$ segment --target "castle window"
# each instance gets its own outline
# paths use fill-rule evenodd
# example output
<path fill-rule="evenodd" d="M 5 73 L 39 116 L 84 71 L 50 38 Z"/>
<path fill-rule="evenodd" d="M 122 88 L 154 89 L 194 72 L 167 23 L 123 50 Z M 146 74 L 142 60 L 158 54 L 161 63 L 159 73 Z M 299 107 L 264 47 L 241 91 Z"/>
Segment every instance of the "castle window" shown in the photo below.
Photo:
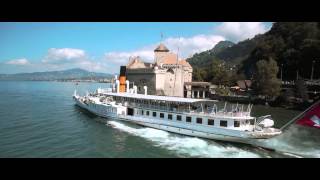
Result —
<path fill-rule="evenodd" d="M 177 115 L 176 117 L 177 121 L 181 121 L 181 115 Z"/>
<path fill-rule="evenodd" d="M 149 116 L 149 111 L 146 111 L 146 115 Z"/>
<path fill-rule="evenodd" d="M 174 74 L 174 70 L 173 72 L 172 68 L 170 68 L 166 71 L 171 73 Z"/>
<path fill-rule="evenodd" d="M 160 118 L 164 118 L 164 113 L 160 113 Z"/>
<path fill-rule="evenodd" d="M 156 117 L 156 114 L 158 113 L 154 112 L 153 113 L 153 117 Z"/>
<path fill-rule="evenodd" d="M 168 119 L 171 120 L 172 120 L 172 114 L 168 114 Z"/>

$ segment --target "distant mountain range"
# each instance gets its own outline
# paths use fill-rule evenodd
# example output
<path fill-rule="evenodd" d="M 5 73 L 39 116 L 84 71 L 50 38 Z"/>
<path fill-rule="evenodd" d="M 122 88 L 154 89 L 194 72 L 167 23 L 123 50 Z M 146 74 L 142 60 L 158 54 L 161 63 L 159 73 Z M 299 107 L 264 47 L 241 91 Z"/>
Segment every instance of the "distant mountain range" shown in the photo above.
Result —
<path fill-rule="evenodd" d="M 27 73 L 7 74 L 0 74 L 0 80 L 17 80 L 36 81 L 44 81 L 65 80 L 97 80 L 106 79 L 110 79 L 114 76 L 112 74 L 102 73 L 90 72 L 82 69 L 76 68 L 72 69 L 71 69 L 59 71 L 36 72 L 31 73 Z"/>
<path fill-rule="evenodd" d="M 275 22 L 270 30 L 263 34 L 259 34 L 252 38 L 239 42 L 235 44 L 229 41 L 221 41 L 212 49 L 195 54 L 187 60 L 194 69 L 206 69 L 211 68 L 212 62 L 215 60 L 222 60 L 228 65 L 239 67 L 239 72 L 244 73 L 249 79 L 254 74 L 256 62 L 263 59 L 267 60 L 271 58 L 277 62 L 279 69 L 283 65 L 283 73 L 284 79 L 290 80 L 294 80 L 298 71 L 300 76 L 303 78 L 310 78 L 311 69 L 315 63 L 315 67 L 319 67 L 320 61 L 320 22 Z M 320 72 L 319 68 L 314 68 L 314 78 L 320 78 Z"/>

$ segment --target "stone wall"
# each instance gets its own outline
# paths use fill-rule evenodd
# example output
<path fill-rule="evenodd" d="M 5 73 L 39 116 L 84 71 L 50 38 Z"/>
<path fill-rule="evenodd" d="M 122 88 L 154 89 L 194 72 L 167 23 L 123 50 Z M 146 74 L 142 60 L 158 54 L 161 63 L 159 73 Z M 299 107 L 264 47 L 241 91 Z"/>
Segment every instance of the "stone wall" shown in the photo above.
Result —
<path fill-rule="evenodd" d="M 127 72 L 127 80 L 131 81 L 130 82 L 130 89 L 131 87 L 133 82 L 137 87 L 138 93 L 140 94 L 144 94 L 144 88 L 142 87 L 146 86 L 148 87 L 147 92 L 147 93 L 152 95 L 156 94 L 156 89 L 155 85 L 156 79 L 155 72 L 154 74 L 153 69 L 128 69 Z"/>
<path fill-rule="evenodd" d="M 166 95 L 173 96 L 183 97 L 183 87 L 184 83 L 183 74 L 184 73 L 181 68 L 171 68 L 173 69 L 168 69 L 166 73 L 166 78 L 164 82 L 164 91 Z"/>

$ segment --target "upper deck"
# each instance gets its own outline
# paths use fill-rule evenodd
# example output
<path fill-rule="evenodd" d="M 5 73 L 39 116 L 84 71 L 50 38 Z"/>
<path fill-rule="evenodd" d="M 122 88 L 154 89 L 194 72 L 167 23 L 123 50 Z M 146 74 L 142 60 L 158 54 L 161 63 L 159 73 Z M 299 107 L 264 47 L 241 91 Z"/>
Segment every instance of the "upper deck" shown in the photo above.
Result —
<path fill-rule="evenodd" d="M 123 103 L 130 107 L 146 109 L 147 110 L 155 110 L 167 112 L 181 113 L 193 115 L 210 116 L 217 116 L 225 118 L 228 117 L 236 119 L 251 119 L 254 118 L 250 116 L 250 112 L 246 111 L 237 111 L 233 112 L 221 111 L 219 112 L 217 107 L 215 104 L 216 100 L 199 99 L 185 98 L 178 97 L 160 96 L 148 95 L 128 93 L 120 93 L 104 92 L 103 95 L 108 96 L 112 96 L 114 101 L 118 103 Z"/>
<path fill-rule="evenodd" d="M 200 102 L 218 102 L 215 100 L 199 99 L 187 98 L 177 97 L 165 96 L 147 95 L 142 94 L 126 93 L 127 92 L 122 93 L 104 92 L 106 93 L 101 93 L 108 96 L 115 96 L 120 97 L 137 99 L 142 100 L 146 100 L 161 101 L 164 103 L 184 104 L 190 104 Z"/>

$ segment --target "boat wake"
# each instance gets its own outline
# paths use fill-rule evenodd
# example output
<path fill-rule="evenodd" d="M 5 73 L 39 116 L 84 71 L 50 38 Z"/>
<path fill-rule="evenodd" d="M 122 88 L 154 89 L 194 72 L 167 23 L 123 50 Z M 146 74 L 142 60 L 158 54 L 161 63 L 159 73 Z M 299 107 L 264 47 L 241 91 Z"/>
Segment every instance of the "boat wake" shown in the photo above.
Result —
<path fill-rule="evenodd" d="M 151 128 L 137 128 L 128 126 L 125 124 L 115 121 L 110 121 L 106 124 L 115 128 L 124 131 L 133 135 L 145 138 L 155 143 L 155 146 L 159 146 L 176 152 L 179 156 L 184 157 L 200 157 L 223 158 L 221 157 L 228 158 L 254 158 L 261 157 L 259 154 L 243 149 L 230 145 L 223 145 L 210 141 L 211 142 L 198 138 L 194 137 L 190 137 L 173 134 L 165 131 Z"/>
<path fill-rule="evenodd" d="M 273 149 L 278 152 L 283 154 L 295 157 L 315 157 L 320 158 L 320 143 L 319 139 L 320 135 L 320 131 L 318 129 L 305 127 L 297 125 L 292 125 L 290 128 L 281 135 L 277 137 L 262 141 L 259 142 L 253 145 L 263 146 L 262 147 Z"/>

